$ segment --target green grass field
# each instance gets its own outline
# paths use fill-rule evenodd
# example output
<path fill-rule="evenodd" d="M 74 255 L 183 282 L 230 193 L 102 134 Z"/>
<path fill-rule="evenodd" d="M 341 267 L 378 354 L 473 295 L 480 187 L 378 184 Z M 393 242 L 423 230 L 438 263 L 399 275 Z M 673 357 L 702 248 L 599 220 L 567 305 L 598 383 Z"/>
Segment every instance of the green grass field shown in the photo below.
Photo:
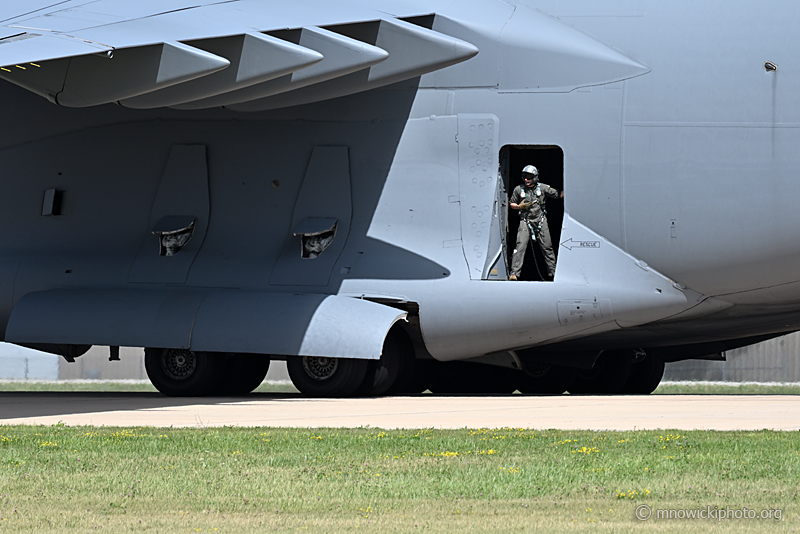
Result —
<path fill-rule="evenodd" d="M 800 435 L 796 432 L 598 432 L 505 430 L 255 429 L 190 429 L 59 427 L 0 427 L 0 532 L 188 532 L 673 532 L 679 530 L 706 532 L 791 532 L 800 528 Z M 715 507 L 769 513 L 774 519 L 747 520 L 658 519 L 656 509 L 692 509 Z M 642 503 L 651 507 L 654 516 L 646 522 L 635 519 L 634 511 Z"/>
<path fill-rule="evenodd" d="M 702 381 L 692 382 L 665 382 L 659 385 L 654 394 L 691 394 L 714 395 L 724 394 L 729 395 L 800 395 L 800 384 L 794 383 L 760 383 L 748 382 L 738 383 L 706 382 Z"/>

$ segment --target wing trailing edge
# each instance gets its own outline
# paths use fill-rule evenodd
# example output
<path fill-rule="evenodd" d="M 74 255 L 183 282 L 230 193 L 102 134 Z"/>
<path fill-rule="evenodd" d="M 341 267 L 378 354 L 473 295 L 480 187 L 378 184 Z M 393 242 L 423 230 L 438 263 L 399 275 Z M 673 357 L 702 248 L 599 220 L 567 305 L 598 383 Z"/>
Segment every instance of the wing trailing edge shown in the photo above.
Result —
<path fill-rule="evenodd" d="M 27 89 L 65 107 L 85 107 L 99 105 L 133 97 L 208 75 L 226 68 L 230 64 L 228 60 L 182 43 L 164 43 L 148 46 L 104 52 L 96 54 L 4 67 L 0 71 L 0 77 Z"/>
<path fill-rule="evenodd" d="M 55 31 L 0 27 L 0 77 L 66 107 L 85 107 L 111 103 L 139 109 L 170 107 L 181 109 L 203 109 L 222 106 L 239 111 L 261 111 L 330 99 L 365 91 L 417 77 L 467 60 L 478 54 L 478 49 L 471 44 L 430 29 L 435 15 L 407 19 L 383 18 L 324 26 L 259 30 L 230 33 L 230 26 L 225 26 L 226 34 L 213 37 L 171 39 L 165 42 L 154 41 L 152 31 L 142 33 L 136 47 L 129 31 L 142 25 L 127 27 L 122 48 L 87 40 Z M 111 38 L 110 26 L 103 26 L 105 38 Z M 186 18 L 187 23 L 198 20 L 195 16 Z"/>
<path fill-rule="evenodd" d="M 113 47 L 95 42 L 55 33 L 40 30 L 9 27 L 1 27 L 0 32 L 0 64 L 8 68 L 33 62 L 40 63 L 45 61 L 66 58 L 111 51 Z"/>

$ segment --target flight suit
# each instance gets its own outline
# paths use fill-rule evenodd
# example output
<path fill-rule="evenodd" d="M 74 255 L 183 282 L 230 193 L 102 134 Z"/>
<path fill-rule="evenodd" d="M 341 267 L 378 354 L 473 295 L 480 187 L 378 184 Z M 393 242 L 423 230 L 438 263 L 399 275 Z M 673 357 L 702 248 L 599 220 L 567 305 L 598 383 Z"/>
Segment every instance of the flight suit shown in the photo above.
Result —
<path fill-rule="evenodd" d="M 538 183 L 529 189 L 524 184 L 516 187 L 512 193 L 510 202 L 516 204 L 528 201 L 533 202 L 528 210 L 520 210 L 520 224 L 517 235 L 516 247 L 512 259 L 511 274 L 519 278 L 523 264 L 526 250 L 530 237 L 529 223 L 535 234 L 534 238 L 541 248 L 547 267 L 549 278 L 554 276 L 556 265 L 548 224 L 544 209 L 546 197 L 559 198 L 559 192 L 546 184 Z"/>

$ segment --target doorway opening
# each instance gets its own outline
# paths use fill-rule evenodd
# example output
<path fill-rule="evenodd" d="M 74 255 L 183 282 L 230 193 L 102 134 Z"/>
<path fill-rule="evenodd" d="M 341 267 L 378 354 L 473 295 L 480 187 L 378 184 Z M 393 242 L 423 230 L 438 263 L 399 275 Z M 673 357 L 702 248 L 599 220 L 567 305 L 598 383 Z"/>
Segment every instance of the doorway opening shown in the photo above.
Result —
<path fill-rule="evenodd" d="M 516 187 L 522 184 L 521 170 L 527 165 L 533 165 L 538 168 L 540 183 L 548 185 L 559 191 L 564 190 L 564 153 L 560 147 L 553 145 L 505 145 L 500 152 L 500 162 L 501 174 L 510 197 Z M 544 257 L 537 243 L 527 247 L 519 281 L 547 281 L 547 269 Z M 563 199 L 547 198 L 545 205 L 547 219 L 554 251 L 557 260 L 564 210 Z M 507 256 L 507 264 L 511 267 L 520 221 L 519 212 L 509 207 L 508 211 Z"/>

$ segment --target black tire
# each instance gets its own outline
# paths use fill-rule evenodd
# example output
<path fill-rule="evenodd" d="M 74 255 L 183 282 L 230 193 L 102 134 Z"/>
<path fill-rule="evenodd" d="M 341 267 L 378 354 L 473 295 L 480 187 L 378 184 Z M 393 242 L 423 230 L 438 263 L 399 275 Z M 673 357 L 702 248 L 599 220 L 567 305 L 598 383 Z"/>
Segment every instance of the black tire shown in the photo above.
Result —
<path fill-rule="evenodd" d="M 297 389 L 304 394 L 313 397 L 348 397 L 353 395 L 358 389 L 364 380 L 370 360 L 302 356 L 304 357 L 290 357 L 287 361 L 287 367 L 290 378 Z"/>
<path fill-rule="evenodd" d="M 226 359 L 226 367 L 218 382 L 215 394 L 225 396 L 240 396 L 249 394 L 261 384 L 266 376 L 270 365 L 269 355 L 258 354 L 230 353 Z"/>
<path fill-rule="evenodd" d="M 357 396 L 377 396 L 389 393 L 407 393 L 413 379 L 415 357 L 413 345 L 405 332 L 396 326 L 387 334 L 380 359 L 369 361 L 364 380 L 356 392 Z"/>
<path fill-rule="evenodd" d="M 524 394 L 562 394 L 573 386 L 577 376 L 576 370 L 571 368 L 561 366 L 542 364 L 531 364 L 525 371 L 519 379 L 517 385 L 517 389 Z"/>
<path fill-rule="evenodd" d="M 579 370 L 574 382 L 568 390 L 572 394 L 615 394 L 621 392 L 630 375 L 632 356 L 630 351 L 606 351 L 600 355 L 592 368 L 588 370 Z"/>
<path fill-rule="evenodd" d="M 646 395 L 652 393 L 658 386 L 663 378 L 665 367 L 665 363 L 657 357 L 648 354 L 643 360 L 632 364 L 630 375 L 627 381 L 621 390 L 621 393 Z"/>
<path fill-rule="evenodd" d="M 205 396 L 213 393 L 221 374 L 224 370 L 226 362 L 223 354 L 203 352 L 197 352 L 186 349 L 145 348 L 145 369 L 152 384 L 164 395 L 177 397 L 196 396 Z"/>

